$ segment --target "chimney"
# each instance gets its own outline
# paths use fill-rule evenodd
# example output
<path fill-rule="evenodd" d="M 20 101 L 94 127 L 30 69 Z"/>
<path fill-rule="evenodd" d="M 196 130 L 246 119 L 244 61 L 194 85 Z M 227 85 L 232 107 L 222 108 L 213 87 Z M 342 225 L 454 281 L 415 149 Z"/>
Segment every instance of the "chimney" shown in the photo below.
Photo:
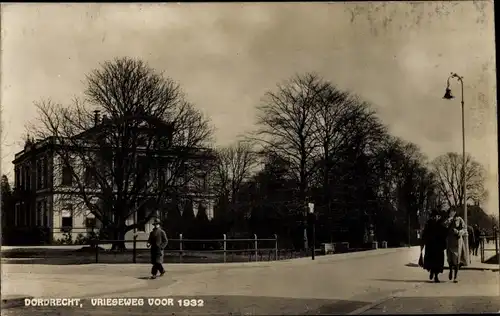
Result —
<path fill-rule="evenodd" d="M 94 113 L 94 125 L 97 126 L 99 122 L 99 115 L 100 111 L 99 110 L 95 110 Z"/>

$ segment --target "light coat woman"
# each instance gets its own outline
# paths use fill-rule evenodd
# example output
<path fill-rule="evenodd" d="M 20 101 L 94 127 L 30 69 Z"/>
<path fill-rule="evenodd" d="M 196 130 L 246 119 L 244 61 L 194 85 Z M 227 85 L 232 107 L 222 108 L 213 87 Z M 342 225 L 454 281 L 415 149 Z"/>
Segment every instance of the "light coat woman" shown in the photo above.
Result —
<path fill-rule="evenodd" d="M 447 244 L 447 252 L 446 250 L 448 264 L 450 269 L 449 274 L 449 280 L 454 280 L 452 281 L 457 282 L 458 271 L 460 267 L 467 264 L 466 256 L 465 243 L 464 237 L 467 231 L 464 220 L 459 216 L 457 216 L 455 211 L 450 211 L 448 219 L 444 223 L 445 226 L 448 227 Z"/>

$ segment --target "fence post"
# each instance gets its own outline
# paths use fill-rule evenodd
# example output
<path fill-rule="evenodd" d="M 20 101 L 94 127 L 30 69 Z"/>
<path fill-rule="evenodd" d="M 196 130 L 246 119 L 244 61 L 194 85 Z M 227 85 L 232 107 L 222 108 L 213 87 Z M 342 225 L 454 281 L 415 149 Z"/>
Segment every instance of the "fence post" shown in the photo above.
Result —
<path fill-rule="evenodd" d="M 258 235 L 254 234 L 254 239 L 255 255 L 255 261 L 258 261 L 258 241 L 257 236 Z"/>
<path fill-rule="evenodd" d="M 481 263 L 484 263 L 485 261 L 485 253 L 486 237 L 484 236 L 482 236 L 480 242 L 480 249 Z"/>
<path fill-rule="evenodd" d="M 226 258 L 227 242 L 227 238 L 226 234 L 223 234 L 223 259 L 225 264 L 226 262 Z"/>
<path fill-rule="evenodd" d="M 277 234 L 274 234 L 275 240 L 275 259 L 277 262 L 278 258 L 278 238 Z"/>
<path fill-rule="evenodd" d="M 498 253 L 498 240 L 497 231 L 495 227 L 493 230 L 493 235 L 495 250 L 495 255 L 499 254 Z"/>
<path fill-rule="evenodd" d="M 494 231 L 495 245 L 495 255 L 498 260 L 499 257 L 499 232 L 496 228 Z"/>
<path fill-rule="evenodd" d="M 180 243 L 179 248 L 180 252 L 179 253 L 180 257 L 179 259 L 181 264 L 183 261 L 183 235 L 181 232 L 179 235 L 179 241 Z"/>
<path fill-rule="evenodd" d="M 99 261 L 99 243 L 97 239 L 95 241 L 95 263 L 98 263 Z"/>
<path fill-rule="evenodd" d="M 136 250 L 137 237 L 138 237 L 136 233 L 133 237 L 133 263 L 136 263 L 136 259 L 137 255 Z"/>

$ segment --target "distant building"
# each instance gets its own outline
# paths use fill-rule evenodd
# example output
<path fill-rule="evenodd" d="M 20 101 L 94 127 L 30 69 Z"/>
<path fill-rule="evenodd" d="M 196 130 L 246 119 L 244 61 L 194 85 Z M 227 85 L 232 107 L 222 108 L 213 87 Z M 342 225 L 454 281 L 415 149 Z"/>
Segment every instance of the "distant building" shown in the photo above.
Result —
<path fill-rule="evenodd" d="M 46 241 L 62 239 L 65 234 L 70 234 L 74 241 L 79 234 L 86 236 L 91 231 L 97 232 L 102 226 L 85 205 L 77 190 L 70 190 L 77 184 L 72 175 L 72 171 L 62 164 L 62 160 L 54 150 L 54 146 L 58 146 L 56 139 L 52 137 L 37 141 L 28 137 L 23 150 L 15 155 L 13 162 L 15 173 L 14 194 L 16 199 L 14 213 L 14 225 L 19 228 L 29 228 L 42 227 L 50 233 Z M 209 218 L 213 212 L 213 196 L 208 192 L 206 174 L 200 173 L 198 177 L 194 177 L 186 185 L 185 197 L 187 202 L 191 203 L 194 209 L 205 209 Z M 193 159 L 213 159 L 210 149 L 199 149 L 193 148 Z M 145 218 L 147 209 L 142 208 L 127 220 L 127 225 L 132 224 L 140 218 Z M 135 231 L 148 233 L 152 227 L 149 222 Z M 83 180 L 87 176 L 84 170 L 80 176 Z M 161 218 L 163 214 L 155 214 Z M 94 203 L 101 203 L 97 199 Z M 73 163 L 78 164 L 78 160 Z"/>

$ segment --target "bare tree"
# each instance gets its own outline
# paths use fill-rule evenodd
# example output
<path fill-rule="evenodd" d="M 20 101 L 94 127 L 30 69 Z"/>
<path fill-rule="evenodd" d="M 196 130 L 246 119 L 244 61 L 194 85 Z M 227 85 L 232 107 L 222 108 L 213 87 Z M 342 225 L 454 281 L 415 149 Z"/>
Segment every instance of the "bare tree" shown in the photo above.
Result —
<path fill-rule="evenodd" d="M 369 104 L 361 100 L 356 96 L 346 91 L 343 91 L 325 80 L 317 87 L 315 104 L 317 108 L 314 124 L 314 135 L 319 146 L 318 163 L 322 166 L 318 168 L 319 180 L 323 189 L 323 201 L 330 226 L 332 217 L 331 211 L 332 170 L 342 159 L 344 154 L 349 151 L 356 151 L 360 153 L 369 151 L 371 145 L 379 143 L 386 134 L 385 128 L 380 122 L 371 109 Z M 349 176 L 347 172 L 341 176 Z"/>
<path fill-rule="evenodd" d="M 11 148 L 14 144 L 10 143 L 7 143 L 8 137 L 8 130 L 7 125 L 11 122 L 5 118 L 4 115 L 4 109 L 3 105 L 0 104 L 0 138 L 1 142 L 0 153 L 0 157 L 2 160 L 7 159 L 8 156 L 12 155 Z M 2 169 L 2 166 L 0 166 L 0 171 L 8 177 L 10 176 L 10 172 L 7 171 Z"/>
<path fill-rule="evenodd" d="M 463 177 L 462 165 L 463 167 L 463 160 L 462 156 L 456 153 L 449 152 L 436 158 L 432 163 L 433 170 L 436 175 L 440 194 L 447 203 L 448 207 L 463 205 L 464 192 L 465 192 L 462 181 Z M 485 180 L 485 171 L 483 166 L 472 158 L 469 154 L 466 155 L 465 172 L 466 178 L 467 202 L 471 201 L 480 202 L 486 198 L 487 192 L 484 186 Z"/>
<path fill-rule="evenodd" d="M 304 212 L 308 192 L 309 182 L 315 169 L 317 152 L 319 146 L 315 131 L 315 119 L 318 111 L 317 100 L 317 94 L 323 87 L 325 83 L 315 74 L 307 74 L 296 76 L 282 84 L 278 85 L 276 92 L 267 92 L 262 105 L 258 107 L 257 123 L 259 128 L 256 134 L 258 139 L 264 146 L 264 150 L 273 153 L 287 161 L 291 175 L 293 175 L 298 186 L 297 203 L 299 213 Z"/>
<path fill-rule="evenodd" d="M 234 144 L 227 147 L 219 148 L 216 155 L 217 156 L 216 163 L 212 172 L 212 188 L 218 197 L 219 201 L 219 219 L 222 219 L 225 224 L 233 226 L 233 229 L 240 229 L 247 214 L 243 209 L 238 208 L 239 202 L 238 198 L 245 182 L 250 180 L 257 165 L 257 161 L 258 155 L 253 149 L 252 143 L 245 141 L 239 141 Z"/>
<path fill-rule="evenodd" d="M 225 196 L 232 202 L 236 203 L 237 195 L 243 182 L 247 180 L 252 176 L 252 172 L 257 163 L 257 154 L 253 151 L 251 143 L 240 141 L 235 144 L 224 148 L 217 149 L 217 157 L 214 178 L 214 187 L 219 196 Z"/>
<path fill-rule="evenodd" d="M 211 140 L 212 130 L 207 119 L 186 100 L 178 84 L 156 72 L 142 61 L 128 58 L 105 62 L 101 68 L 93 70 L 86 78 L 85 99 L 66 106 L 49 101 L 43 101 L 36 104 L 40 114 L 38 121 L 30 126 L 37 137 L 51 140 L 56 159 L 53 165 L 54 179 L 53 188 L 60 196 L 59 200 L 65 203 L 81 204 L 81 209 L 86 209 L 98 219 L 104 229 L 112 233 L 112 239 L 123 240 L 126 232 L 142 225 L 152 217 L 161 215 L 151 210 L 166 210 L 168 203 L 183 194 L 190 179 L 199 175 L 203 160 L 210 157 L 210 151 L 203 150 Z M 120 242 L 114 245 L 121 248 L 124 244 Z M 94 110 L 100 110 L 102 117 Z"/>

